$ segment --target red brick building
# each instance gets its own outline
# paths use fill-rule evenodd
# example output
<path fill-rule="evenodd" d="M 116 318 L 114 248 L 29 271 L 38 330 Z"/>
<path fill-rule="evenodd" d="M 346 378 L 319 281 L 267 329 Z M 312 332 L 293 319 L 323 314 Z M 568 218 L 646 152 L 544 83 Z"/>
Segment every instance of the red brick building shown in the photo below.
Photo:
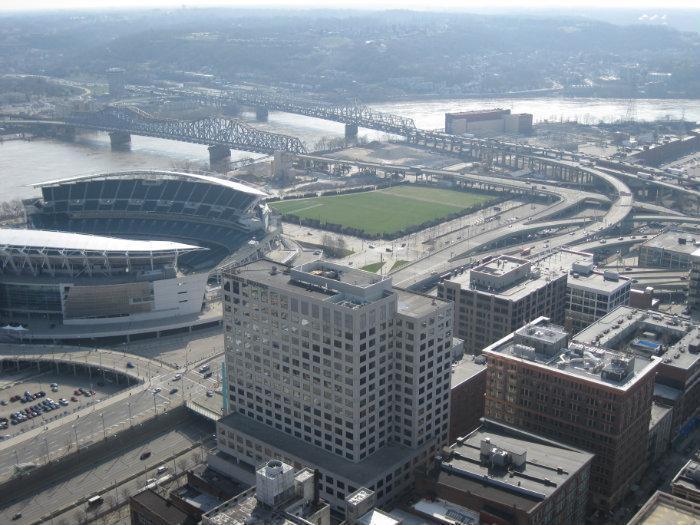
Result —
<path fill-rule="evenodd" d="M 545 436 L 595 454 L 591 471 L 591 502 L 596 508 L 609 509 L 616 505 L 638 481 L 646 466 L 646 454 L 655 374 L 659 359 L 631 356 L 588 345 L 570 343 L 561 337 L 563 329 L 549 324 L 545 318 L 540 318 L 484 350 L 487 361 L 487 377 L 485 411 L 486 417 Z"/>

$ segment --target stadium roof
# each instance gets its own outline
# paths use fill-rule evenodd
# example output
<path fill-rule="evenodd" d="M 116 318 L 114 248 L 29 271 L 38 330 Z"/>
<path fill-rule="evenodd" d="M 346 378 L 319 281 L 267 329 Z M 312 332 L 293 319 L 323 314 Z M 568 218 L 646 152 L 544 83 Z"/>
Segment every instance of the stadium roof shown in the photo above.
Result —
<path fill-rule="evenodd" d="M 39 249 L 56 249 L 116 252 L 153 252 L 172 251 L 185 252 L 206 249 L 196 246 L 167 241 L 156 241 L 134 240 L 102 236 L 42 230 L 8 229 L 0 229 L 0 246 L 9 246 Z"/>
<path fill-rule="evenodd" d="M 157 170 L 140 170 L 133 171 L 93 174 L 82 175 L 78 176 L 32 184 L 31 187 L 41 187 L 94 179 L 127 178 L 152 178 L 156 177 L 182 179 L 191 179 L 211 183 L 254 196 L 267 197 L 268 194 L 258 189 L 236 181 L 205 175 L 189 173 Z"/>

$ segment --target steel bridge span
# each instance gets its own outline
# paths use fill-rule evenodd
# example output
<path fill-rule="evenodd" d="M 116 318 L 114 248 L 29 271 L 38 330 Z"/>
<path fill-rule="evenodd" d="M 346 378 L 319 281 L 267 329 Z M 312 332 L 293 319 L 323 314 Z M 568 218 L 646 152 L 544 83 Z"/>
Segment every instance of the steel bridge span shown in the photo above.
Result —
<path fill-rule="evenodd" d="M 377 111 L 363 104 L 328 104 L 296 97 L 287 96 L 267 90 L 259 89 L 200 90 L 159 89 L 144 87 L 133 87 L 130 91 L 143 95 L 163 99 L 184 99 L 206 105 L 213 105 L 221 107 L 232 106 L 242 106 L 255 108 L 257 120 L 266 121 L 269 111 L 279 111 L 307 116 L 345 124 L 345 136 L 349 139 L 357 138 L 358 128 L 371 129 L 404 136 L 417 130 L 413 119 L 394 114 Z"/>
<path fill-rule="evenodd" d="M 75 128 L 97 130 L 109 132 L 113 148 L 127 147 L 130 143 L 132 135 L 147 136 L 206 145 L 209 146 L 210 160 L 213 166 L 230 158 L 231 149 L 269 155 L 280 151 L 301 154 L 306 152 L 306 148 L 299 138 L 281 134 L 271 133 L 259 130 L 236 119 L 217 117 L 209 117 L 193 121 L 159 118 L 153 116 L 135 107 L 119 105 L 105 107 L 101 110 L 92 112 L 75 112 L 64 117 L 47 120 L 29 120 L 13 119 L 6 122 L 7 126 L 43 127 L 51 126 L 65 135 L 72 135 L 65 130 L 72 130 L 73 136 Z"/>

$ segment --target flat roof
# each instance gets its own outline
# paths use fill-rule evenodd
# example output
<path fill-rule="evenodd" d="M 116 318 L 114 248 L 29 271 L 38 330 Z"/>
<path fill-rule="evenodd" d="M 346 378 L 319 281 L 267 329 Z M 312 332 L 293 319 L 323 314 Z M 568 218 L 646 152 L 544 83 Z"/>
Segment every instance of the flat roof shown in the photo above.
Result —
<path fill-rule="evenodd" d="M 595 322 L 574 336 L 573 340 L 585 343 L 597 342 L 598 345 L 621 351 L 634 351 L 628 347 L 634 339 L 646 332 L 653 332 L 664 337 L 659 338 L 665 350 L 661 357 L 665 366 L 688 370 L 696 366 L 700 360 L 700 353 L 690 351 L 690 346 L 700 345 L 700 325 L 691 321 L 686 317 L 649 310 L 643 310 L 627 306 L 620 306 Z M 672 335 L 675 341 L 670 344 L 667 342 Z"/>
<path fill-rule="evenodd" d="M 190 516 L 175 506 L 168 500 L 162 497 L 150 489 L 145 489 L 131 497 L 136 501 L 145 507 L 152 513 L 159 517 L 165 522 L 174 525 L 187 525 L 196 523 Z"/>
<path fill-rule="evenodd" d="M 43 187 L 83 181 L 90 180 L 105 180 L 121 178 L 143 178 L 180 179 L 184 180 L 188 179 L 201 181 L 219 185 L 237 191 L 260 197 L 266 197 L 269 195 L 263 191 L 248 185 L 232 180 L 208 175 L 162 170 L 137 170 L 130 171 L 81 175 L 37 183 L 30 185 L 33 187 Z"/>
<path fill-rule="evenodd" d="M 657 491 L 632 518 L 626 525 L 697 525 L 700 521 L 700 504 L 691 502 L 660 491 Z"/>
<path fill-rule="evenodd" d="M 590 274 L 586 274 L 579 272 L 574 272 L 573 268 L 574 264 L 593 264 L 593 254 L 572 249 L 559 249 L 532 262 L 534 267 L 543 270 L 554 272 L 558 271 L 568 273 L 567 287 L 582 289 L 593 291 L 602 291 L 608 293 L 612 293 L 624 287 L 632 285 L 628 278 L 620 276 L 618 280 L 606 279 L 603 272 L 594 268 Z"/>
<path fill-rule="evenodd" d="M 472 272 L 479 272 L 490 275 L 497 276 L 501 276 L 518 269 L 529 265 L 530 261 L 514 257 L 506 256 L 502 256 L 472 268 Z"/>
<path fill-rule="evenodd" d="M 694 492 L 700 496 L 700 463 L 697 461 L 689 460 L 681 469 L 674 478 L 672 482 L 672 486 L 677 486 L 681 487 L 687 491 Z M 697 476 L 696 480 L 693 476 Z"/>
<path fill-rule="evenodd" d="M 660 362 L 658 357 L 633 356 L 594 344 L 582 344 L 578 336 L 565 347 L 553 354 L 546 354 L 538 352 L 526 352 L 523 345 L 515 342 L 515 331 L 485 348 L 482 352 L 487 355 L 501 356 L 537 367 L 546 369 L 558 374 L 576 377 L 623 391 L 627 390 L 642 377 L 653 371 Z M 548 318 L 540 317 L 522 328 L 542 326 L 549 329 Z M 620 373 L 619 379 L 609 372 Z M 625 368 L 628 363 L 630 368 Z"/>
<path fill-rule="evenodd" d="M 362 281 L 358 287 L 354 283 L 342 282 L 349 277 L 343 269 L 338 280 L 311 274 L 303 270 L 304 266 L 311 265 L 319 261 L 312 261 L 296 268 L 266 259 L 260 259 L 253 262 L 236 267 L 232 266 L 224 269 L 224 274 L 234 277 L 239 277 L 272 287 L 290 294 L 317 300 L 346 306 L 351 308 L 363 303 L 362 298 L 358 296 L 359 302 L 352 303 L 352 297 L 347 297 L 342 289 L 356 287 L 359 294 L 369 287 L 379 285 L 387 290 L 391 290 L 391 280 L 382 278 L 364 271 L 347 268 L 349 274 L 354 275 L 354 272 L 360 272 Z M 374 284 L 369 284 L 371 279 L 375 280 Z M 303 277 L 304 281 L 296 280 Z M 349 301 L 344 301 L 345 297 Z"/>
<path fill-rule="evenodd" d="M 401 525 L 401 521 L 395 518 L 389 514 L 379 509 L 373 508 L 365 514 L 355 521 L 360 525 Z"/>
<path fill-rule="evenodd" d="M 655 401 L 653 401 L 651 407 L 650 429 L 654 426 L 667 415 L 673 409 L 669 406 L 662 405 Z"/>
<path fill-rule="evenodd" d="M 112 237 L 65 232 L 43 230 L 21 229 L 0 229 L 0 246 L 13 246 L 22 248 L 47 249 L 57 249 L 118 252 L 150 252 L 171 251 L 186 252 L 207 249 L 197 246 L 167 241 L 156 241 L 136 240 Z"/>
<path fill-rule="evenodd" d="M 463 273 L 446 279 L 446 281 L 460 286 L 462 290 L 501 298 L 512 301 L 517 301 L 546 286 L 551 282 L 566 275 L 566 272 L 562 271 L 545 270 L 538 275 L 532 273 L 525 279 L 520 280 L 508 287 L 495 291 L 489 291 L 478 288 L 471 289 L 471 278 L 469 270 Z"/>
<path fill-rule="evenodd" d="M 221 419 L 219 423 L 248 435 L 297 459 L 302 463 L 307 463 L 309 467 L 319 468 L 343 477 L 358 486 L 369 486 L 396 466 L 401 464 L 410 458 L 411 449 L 400 445 L 385 446 L 360 462 L 353 462 L 261 423 L 239 413 L 232 413 Z"/>
<path fill-rule="evenodd" d="M 397 313 L 402 315 L 421 318 L 431 314 L 443 308 L 449 303 L 443 300 L 432 297 L 396 288 L 393 289 L 397 296 Z"/>
<path fill-rule="evenodd" d="M 456 363 L 452 364 L 451 388 L 453 388 L 481 373 L 485 372 L 486 368 L 486 363 L 485 359 L 479 359 L 478 357 L 466 354 Z"/>
<path fill-rule="evenodd" d="M 438 465 L 437 482 L 508 507 L 516 506 L 529 512 L 554 493 L 564 484 L 573 478 L 593 460 L 593 454 L 526 432 L 483 418 L 483 425 L 449 447 L 450 454 Z M 481 442 L 488 438 L 490 446 L 516 454 L 525 454 L 526 460 L 524 467 L 492 466 L 492 462 L 481 457 Z"/>
<path fill-rule="evenodd" d="M 645 241 L 640 247 L 656 248 L 668 251 L 691 255 L 695 255 L 699 250 L 695 243 L 696 241 L 700 242 L 700 236 L 685 231 L 675 230 L 670 230 L 659 234 Z M 685 239 L 687 243 L 683 244 L 678 242 L 679 238 Z"/>
<path fill-rule="evenodd" d="M 224 503 L 206 513 L 207 519 L 218 525 L 246 525 L 254 522 L 266 525 L 295 525 L 300 521 L 296 519 L 288 519 L 283 512 L 289 512 L 291 516 L 303 518 L 307 518 L 326 504 L 322 501 L 317 504 L 311 503 L 300 505 L 301 501 L 298 497 L 292 499 L 279 509 L 271 508 L 259 502 L 256 496 L 256 488 L 252 487 L 237 496 L 232 500 Z"/>

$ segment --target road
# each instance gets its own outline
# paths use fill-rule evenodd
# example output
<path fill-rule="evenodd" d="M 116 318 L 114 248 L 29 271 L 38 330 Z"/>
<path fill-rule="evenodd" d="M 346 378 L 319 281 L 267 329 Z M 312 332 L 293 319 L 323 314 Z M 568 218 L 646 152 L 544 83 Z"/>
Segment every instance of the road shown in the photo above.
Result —
<path fill-rule="evenodd" d="M 76 444 L 83 446 L 126 428 L 130 425 L 168 409 L 189 399 L 204 396 L 207 390 L 215 389 L 215 381 L 204 378 L 194 370 L 174 370 L 162 364 L 139 357 L 120 354 L 108 351 L 94 352 L 77 349 L 69 355 L 82 363 L 86 357 L 91 363 L 115 363 L 115 367 L 125 370 L 127 360 L 133 362 L 143 376 L 144 383 L 123 391 L 97 404 L 52 422 L 45 427 L 31 430 L 0 444 L 0 479 L 4 479 L 13 474 L 17 463 L 43 463 L 47 460 L 75 450 Z M 39 354 L 33 357 L 50 360 L 51 356 Z M 182 379 L 174 380 L 176 372 L 182 374 Z M 173 387 L 179 390 L 173 394 L 168 393 Z M 11 351 L 3 347 L 4 352 Z M 161 389 L 157 394 L 154 389 Z"/>
<path fill-rule="evenodd" d="M 162 434 L 144 444 L 136 444 L 127 450 L 118 452 L 93 465 L 79 465 L 79 471 L 68 474 L 57 482 L 52 482 L 49 487 L 39 487 L 33 495 L 0 510 L 0 523 L 10 523 L 13 515 L 18 512 L 22 512 L 22 520 L 15 521 L 19 524 L 31 523 L 51 513 L 92 495 L 111 489 L 104 495 L 106 507 L 111 499 L 117 500 L 142 488 L 147 478 L 156 478 L 154 469 L 166 459 L 184 452 L 194 444 L 200 441 L 205 441 L 211 446 L 215 445 L 211 436 L 214 430 L 213 423 L 191 415 L 186 419 L 176 423 L 177 428 L 164 428 Z M 76 523 L 76 512 L 87 507 L 83 503 L 79 508 L 68 511 L 63 517 L 67 523 Z M 171 472 L 181 470 L 181 460 L 168 461 L 167 466 Z M 122 481 L 144 470 L 148 471 L 122 486 Z M 144 460 L 139 459 L 144 450 L 151 452 L 151 456 Z M 60 523 L 61 517 L 56 517 L 53 522 Z"/>
<path fill-rule="evenodd" d="M 427 286 L 438 280 L 439 276 L 458 268 L 462 268 L 472 263 L 473 256 L 460 257 L 459 255 L 466 252 L 460 248 L 471 245 L 471 252 L 476 253 L 479 247 L 511 236 L 515 233 L 527 233 L 564 225 L 570 220 L 540 222 L 553 214 L 550 209 L 532 216 L 525 223 L 509 225 L 494 231 L 485 236 L 477 236 L 461 242 L 405 267 L 392 274 L 395 285 L 406 288 L 419 288 Z M 592 168 L 586 168 L 587 171 L 604 182 L 610 188 L 615 197 L 610 207 L 601 221 L 579 228 L 578 230 L 534 243 L 534 252 L 561 247 L 581 242 L 618 225 L 632 212 L 633 197 L 628 185 L 611 175 Z M 577 165 L 573 162 L 560 161 L 564 165 Z M 504 250 L 493 251 L 494 255 Z M 584 224 L 571 222 L 571 225 Z M 485 255 L 492 252 L 481 252 Z"/>

